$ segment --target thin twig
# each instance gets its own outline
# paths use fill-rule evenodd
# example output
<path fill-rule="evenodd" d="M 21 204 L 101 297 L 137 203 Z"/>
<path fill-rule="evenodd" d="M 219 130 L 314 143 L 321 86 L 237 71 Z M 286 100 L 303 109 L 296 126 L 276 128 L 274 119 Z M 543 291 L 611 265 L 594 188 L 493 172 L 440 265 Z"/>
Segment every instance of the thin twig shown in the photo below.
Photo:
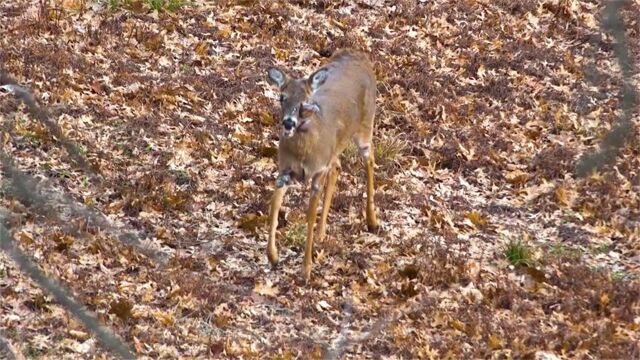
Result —
<path fill-rule="evenodd" d="M 331 351 L 326 354 L 325 359 L 338 359 L 341 355 L 345 348 L 347 344 L 348 338 L 348 333 L 351 325 L 352 309 L 352 305 L 350 301 L 344 305 L 344 310 L 345 314 L 341 324 L 341 329 L 339 334 Z"/>
<path fill-rule="evenodd" d="M 52 121 L 49 111 L 44 107 L 39 106 L 37 101 L 31 91 L 27 88 L 18 84 L 13 78 L 0 68 L 0 90 L 10 93 L 21 99 L 24 103 L 31 114 L 46 127 L 53 136 L 60 142 L 74 162 L 78 166 L 84 170 L 94 173 L 93 169 L 74 143 L 65 137 L 61 128 L 56 122 Z"/>
<path fill-rule="evenodd" d="M 91 314 L 80 304 L 73 299 L 68 291 L 60 284 L 48 278 L 22 251 L 19 247 L 14 244 L 7 229 L 2 224 L 3 219 L 0 219 L 0 249 L 4 250 L 21 269 L 34 281 L 41 287 L 53 295 L 56 301 L 82 322 L 87 329 L 93 332 L 106 349 L 125 359 L 134 359 L 135 357 L 133 353 L 124 342 L 119 339 L 99 323 L 95 316 Z"/>
<path fill-rule="evenodd" d="M 335 356 L 329 356 L 333 354 L 329 354 L 326 358 L 330 359 L 338 358 L 343 351 L 347 351 L 352 345 L 370 341 L 391 325 L 395 324 L 397 322 L 403 317 L 409 313 L 424 312 L 432 308 L 434 301 L 433 299 L 425 295 L 423 299 L 413 304 L 407 309 L 403 311 L 401 310 L 395 312 L 395 314 L 391 311 L 385 313 L 387 314 L 382 316 L 369 328 L 371 329 L 360 336 L 350 340 L 347 336 L 339 342 L 340 346 L 336 349 Z"/>
<path fill-rule="evenodd" d="M 24 358 L 4 335 L 1 331 L 0 334 L 0 359 L 17 360 L 23 360 Z"/>
<path fill-rule="evenodd" d="M 115 226 L 100 212 L 81 204 L 54 190 L 45 190 L 36 179 L 16 168 L 7 154 L 0 150 L 0 169 L 8 180 L 8 194 L 14 196 L 24 205 L 31 208 L 35 212 L 49 219 L 55 219 L 62 223 L 68 223 L 71 217 L 81 217 L 89 223 L 102 229 L 115 233 L 119 240 L 128 245 L 132 245 L 145 255 L 160 264 L 165 264 L 167 260 L 164 254 L 142 244 L 134 231 L 123 231 Z M 69 225 L 68 230 L 73 227 Z"/>

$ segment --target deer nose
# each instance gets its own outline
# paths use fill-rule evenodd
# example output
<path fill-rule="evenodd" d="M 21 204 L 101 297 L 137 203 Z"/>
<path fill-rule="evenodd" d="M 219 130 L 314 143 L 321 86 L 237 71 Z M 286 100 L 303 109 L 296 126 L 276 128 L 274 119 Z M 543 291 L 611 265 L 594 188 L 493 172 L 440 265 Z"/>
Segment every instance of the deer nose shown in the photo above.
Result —
<path fill-rule="evenodd" d="M 291 130 L 294 128 L 295 124 L 295 123 L 291 118 L 287 117 L 288 118 L 283 119 L 282 123 L 285 129 L 287 130 Z"/>

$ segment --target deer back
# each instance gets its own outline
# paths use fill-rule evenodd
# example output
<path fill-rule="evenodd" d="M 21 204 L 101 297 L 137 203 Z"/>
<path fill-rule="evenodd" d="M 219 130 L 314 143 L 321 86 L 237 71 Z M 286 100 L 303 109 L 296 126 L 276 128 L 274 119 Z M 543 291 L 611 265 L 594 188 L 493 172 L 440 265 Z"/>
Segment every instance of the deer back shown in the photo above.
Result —
<path fill-rule="evenodd" d="M 369 116 L 375 112 L 376 83 L 372 64 L 364 53 L 349 50 L 336 53 L 324 68 L 328 69 L 327 79 L 311 97 L 311 101 L 318 104 L 321 111 L 318 115 L 322 120 L 317 122 L 318 126 L 330 126 L 336 129 L 337 142 L 335 152 L 338 154 L 342 152 L 354 134 L 364 127 L 369 129 L 374 116 Z"/>

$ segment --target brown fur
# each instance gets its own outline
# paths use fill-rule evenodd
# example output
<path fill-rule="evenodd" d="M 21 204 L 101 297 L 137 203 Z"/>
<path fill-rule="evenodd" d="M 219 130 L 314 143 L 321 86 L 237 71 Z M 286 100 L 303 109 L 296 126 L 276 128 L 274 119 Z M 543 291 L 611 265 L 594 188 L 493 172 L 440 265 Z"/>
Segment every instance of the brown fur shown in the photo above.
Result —
<path fill-rule="evenodd" d="M 313 230 L 320 193 L 320 187 L 326 186 L 322 216 L 319 231 L 320 241 L 325 237 L 326 220 L 339 168 L 339 156 L 352 139 L 367 159 L 368 180 L 367 223 L 370 229 L 376 228 L 377 224 L 373 202 L 373 168 L 372 139 L 375 111 L 376 87 L 373 65 L 366 54 L 352 50 L 342 50 L 335 53 L 326 65 L 307 79 L 291 79 L 282 71 L 281 91 L 285 99 L 283 103 L 283 114 L 297 106 L 302 108 L 305 103 L 316 104 L 321 111 L 303 115 L 303 110 L 299 114 L 302 122 L 306 121 L 291 137 L 281 136 L 278 156 L 280 176 L 288 174 L 293 178 L 306 182 L 312 180 L 312 190 L 309 208 L 307 214 L 307 244 L 305 252 L 304 275 L 307 279 L 310 275 L 313 240 Z M 275 265 L 278 258 L 275 243 L 275 231 L 277 227 L 277 215 L 286 187 L 276 189 L 272 200 L 270 218 L 271 231 L 269 236 L 268 253 L 269 260 Z M 328 69 L 326 80 L 313 91 L 312 79 L 322 69 Z"/>
<path fill-rule="evenodd" d="M 312 115 L 308 131 L 296 133 L 292 138 L 282 138 L 280 142 L 279 161 L 279 168 L 281 172 L 291 169 L 300 178 L 309 179 L 332 164 L 354 136 L 362 143 L 370 143 L 373 127 L 376 94 L 375 81 L 372 64 L 362 53 L 352 52 L 342 50 L 332 57 L 329 62 L 324 68 L 328 68 L 330 72 L 329 77 L 326 81 L 311 98 L 321 107 L 321 114 Z M 285 91 L 289 88 L 293 84 L 286 84 Z M 301 176 L 301 170 L 305 176 Z"/>

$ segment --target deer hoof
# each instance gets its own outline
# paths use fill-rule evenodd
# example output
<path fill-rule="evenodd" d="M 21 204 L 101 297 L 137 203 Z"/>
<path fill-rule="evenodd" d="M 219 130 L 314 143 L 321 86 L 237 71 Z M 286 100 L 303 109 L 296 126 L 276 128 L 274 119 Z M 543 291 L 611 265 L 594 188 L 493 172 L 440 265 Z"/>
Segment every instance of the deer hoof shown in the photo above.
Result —
<path fill-rule="evenodd" d="M 304 266 L 303 269 L 302 280 L 306 283 L 308 283 L 311 277 L 311 266 Z"/>
<path fill-rule="evenodd" d="M 379 225 L 377 222 L 372 224 L 367 224 L 368 231 L 372 233 L 377 231 L 379 229 Z"/>
<path fill-rule="evenodd" d="M 277 249 L 273 248 L 274 249 L 268 249 L 267 251 L 267 255 L 268 259 L 271 264 L 271 265 L 275 267 L 278 264 L 279 258 L 278 254 Z"/>

